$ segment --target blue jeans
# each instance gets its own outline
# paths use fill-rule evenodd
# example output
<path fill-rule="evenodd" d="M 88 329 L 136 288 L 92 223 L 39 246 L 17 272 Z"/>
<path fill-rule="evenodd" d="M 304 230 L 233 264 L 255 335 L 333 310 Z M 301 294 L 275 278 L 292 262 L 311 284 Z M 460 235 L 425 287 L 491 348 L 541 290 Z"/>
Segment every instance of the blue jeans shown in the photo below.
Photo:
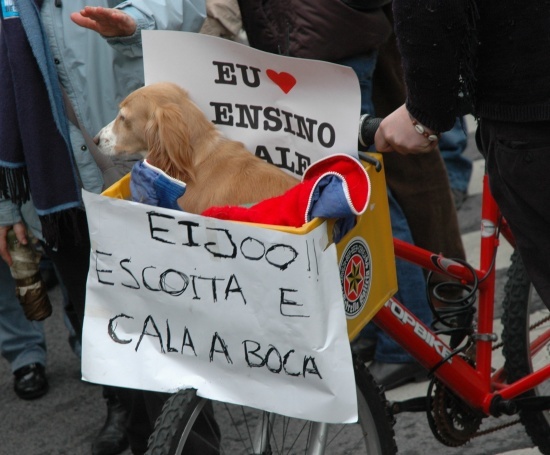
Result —
<path fill-rule="evenodd" d="M 439 143 L 440 151 L 446 167 L 449 180 L 450 188 L 466 192 L 469 184 L 472 173 L 473 165 L 472 161 L 464 156 L 463 153 L 467 146 L 467 129 L 465 121 L 463 117 L 458 117 L 452 129 L 446 132 L 442 133 Z"/>
<path fill-rule="evenodd" d="M 374 105 L 372 101 L 373 81 L 373 76 L 378 55 L 376 51 L 374 51 L 369 54 L 345 59 L 339 61 L 338 64 L 351 67 L 357 75 L 359 81 L 361 96 L 361 114 L 367 113 L 373 115 L 375 115 Z"/>
<path fill-rule="evenodd" d="M 29 321 L 26 317 L 15 293 L 15 283 L 12 277 L 8 265 L 0 259 L 0 353 L 10 364 L 12 372 L 31 363 L 39 363 L 46 366 L 46 347 L 43 322 Z"/>
<path fill-rule="evenodd" d="M 399 290 L 395 297 L 401 302 L 423 322 L 429 325 L 433 319 L 427 300 L 425 279 L 421 268 L 401 260 L 397 259 L 396 264 L 397 278 Z M 372 100 L 372 78 L 376 64 L 377 52 L 371 54 L 342 60 L 338 64 L 350 66 L 357 74 L 359 81 L 361 93 L 361 114 L 367 113 L 375 115 L 374 106 Z M 375 360 L 386 363 L 400 363 L 413 362 L 413 358 L 394 341 L 374 324 L 370 323 L 362 331 L 360 335 L 369 338 L 376 338 Z M 388 189 L 388 195 L 392 228 L 392 235 L 396 238 L 413 243 L 412 235 L 407 221 L 401 208 Z"/>
<path fill-rule="evenodd" d="M 424 323 L 429 326 L 432 321 L 432 316 L 427 299 L 425 278 L 421 268 L 410 263 L 396 258 L 396 266 L 398 289 L 395 298 Z M 405 351 L 390 337 L 373 323 L 369 323 L 362 331 L 360 335 L 372 339 L 376 338 L 375 360 L 386 363 L 400 363 L 413 362 L 413 358 Z M 400 207 L 388 188 L 388 196 L 393 237 L 412 244 L 413 240 L 407 221 Z"/>

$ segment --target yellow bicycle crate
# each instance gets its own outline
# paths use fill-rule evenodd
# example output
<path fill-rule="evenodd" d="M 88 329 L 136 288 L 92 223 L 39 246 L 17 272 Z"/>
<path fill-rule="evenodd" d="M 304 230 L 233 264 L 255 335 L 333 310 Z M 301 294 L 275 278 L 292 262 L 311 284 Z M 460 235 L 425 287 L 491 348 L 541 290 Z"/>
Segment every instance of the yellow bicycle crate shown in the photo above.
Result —
<path fill-rule="evenodd" d="M 356 337 L 360 331 L 373 317 L 376 313 L 397 291 L 397 282 L 389 208 L 384 170 L 376 171 L 374 166 L 363 162 L 371 180 L 371 194 L 368 208 L 359 218 L 357 225 L 337 243 L 340 277 L 350 340 Z M 370 154 L 382 163 L 382 156 L 378 154 Z"/>
<path fill-rule="evenodd" d="M 350 340 L 356 337 L 360 331 L 397 290 L 397 281 L 388 202 L 384 169 L 378 172 L 371 164 L 363 162 L 371 181 L 370 198 L 366 211 L 360 216 L 356 225 L 336 244 L 343 298 L 347 321 L 348 332 Z M 103 192 L 104 196 L 121 199 L 130 198 L 130 173 L 109 188 Z M 324 220 L 315 219 L 299 228 L 256 224 L 267 229 L 274 229 L 302 236 L 320 225 Z M 373 152 L 372 156 L 383 163 L 381 155 Z M 333 223 L 327 223 L 328 229 L 332 229 Z"/>

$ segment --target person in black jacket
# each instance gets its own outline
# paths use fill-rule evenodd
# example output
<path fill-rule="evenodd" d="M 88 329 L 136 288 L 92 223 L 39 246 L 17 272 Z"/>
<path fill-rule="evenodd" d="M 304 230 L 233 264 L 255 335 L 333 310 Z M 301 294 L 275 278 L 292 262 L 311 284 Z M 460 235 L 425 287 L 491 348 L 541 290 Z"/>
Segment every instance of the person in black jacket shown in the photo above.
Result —
<path fill-rule="evenodd" d="M 402 154 L 421 153 L 433 149 L 437 143 L 437 134 L 451 128 L 464 95 L 471 100 L 478 123 L 478 143 L 486 160 L 491 190 L 514 234 L 521 257 L 534 285 L 546 306 L 550 308 L 550 213 L 548 209 L 550 187 L 547 183 L 550 166 L 550 36 L 550 2 L 535 0 L 526 8 L 523 2 L 513 0 L 508 2 L 463 0 L 393 0 L 396 32 L 402 57 L 407 90 L 407 101 L 383 121 L 376 137 L 376 145 L 379 151 L 394 150 Z M 418 133 L 419 124 L 427 136 Z"/>

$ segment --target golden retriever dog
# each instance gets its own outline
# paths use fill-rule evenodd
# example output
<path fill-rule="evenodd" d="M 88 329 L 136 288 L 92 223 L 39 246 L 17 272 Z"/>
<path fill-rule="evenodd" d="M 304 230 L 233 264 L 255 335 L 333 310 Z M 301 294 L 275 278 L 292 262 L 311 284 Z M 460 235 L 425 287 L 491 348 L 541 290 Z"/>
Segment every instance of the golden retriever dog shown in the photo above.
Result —
<path fill-rule="evenodd" d="M 178 201 L 178 205 L 185 211 L 199 214 L 209 207 L 216 206 L 251 204 L 282 194 L 297 184 L 299 180 L 255 156 L 240 142 L 230 140 L 222 135 L 189 97 L 185 90 L 173 83 L 156 83 L 140 88 L 129 95 L 120 103 L 120 110 L 116 118 L 99 132 L 95 139 L 101 152 L 107 155 L 115 155 L 141 153 L 148 162 L 173 177 L 186 183 L 186 192 Z"/>

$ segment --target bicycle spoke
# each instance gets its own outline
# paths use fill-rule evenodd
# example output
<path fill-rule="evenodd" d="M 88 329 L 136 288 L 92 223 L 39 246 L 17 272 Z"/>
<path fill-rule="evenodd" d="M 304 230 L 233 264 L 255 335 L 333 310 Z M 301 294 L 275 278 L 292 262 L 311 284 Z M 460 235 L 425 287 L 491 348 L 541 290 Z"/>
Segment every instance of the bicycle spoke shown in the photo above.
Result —
<path fill-rule="evenodd" d="M 330 438 L 328 455 L 342 455 L 355 449 L 357 438 L 366 432 L 375 434 L 379 443 L 391 442 L 383 452 L 381 443 L 371 453 L 378 455 L 394 455 L 394 444 L 392 427 L 380 427 L 387 432 L 379 433 L 371 414 L 371 409 L 363 397 L 363 392 L 358 388 L 358 396 L 362 397 L 359 407 L 360 425 L 326 425 L 300 419 L 291 418 L 252 408 L 218 402 L 211 402 L 197 396 L 195 390 L 183 390 L 173 395 L 166 403 L 162 414 L 159 418 L 150 444 L 151 452 L 164 455 L 182 453 L 191 431 L 193 441 L 199 441 L 206 447 L 217 449 L 221 454 L 242 455 L 272 455 L 324 453 L 325 442 Z M 386 402 L 375 400 L 381 397 L 372 378 L 364 369 L 358 372 L 364 390 L 377 406 L 377 416 L 387 418 Z M 370 385 L 375 388 L 364 387 Z"/>
<path fill-rule="evenodd" d="M 241 434 L 239 430 L 240 427 L 236 421 L 227 403 L 224 403 L 223 406 L 229 417 L 232 423 L 232 427 L 237 434 L 238 438 L 242 444 L 245 449 L 248 450 L 250 446 L 246 444 L 246 440 Z M 250 433 L 250 429 L 248 424 L 248 420 L 244 412 L 244 408 L 239 407 L 242 413 L 242 417 L 245 423 L 245 427 L 248 434 L 248 441 L 252 443 L 252 438 Z"/>
<path fill-rule="evenodd" d="M 344 427 L 342 426 L 338 427 L 340 428 L 339 431 L 335 432 L 334 436 L 329 440 L 328 439 L 326 447 L 329 447 L 334 440 L 341 434 L 344 429 Z"/>

